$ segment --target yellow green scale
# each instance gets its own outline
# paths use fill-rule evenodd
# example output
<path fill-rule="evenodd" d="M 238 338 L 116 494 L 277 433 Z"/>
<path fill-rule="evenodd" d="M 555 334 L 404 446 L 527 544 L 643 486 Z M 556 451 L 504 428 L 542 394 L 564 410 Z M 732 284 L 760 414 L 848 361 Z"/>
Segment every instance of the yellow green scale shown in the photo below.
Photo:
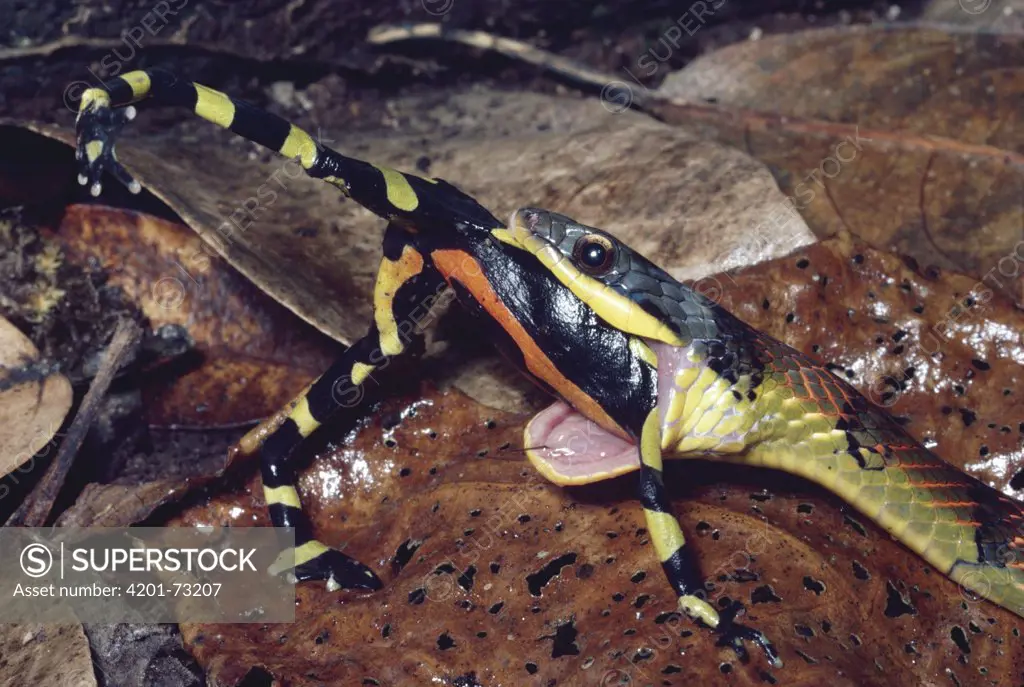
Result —
<path fill-rule="evenodd" d="M 664 452 L 671 458 L 693 458 L 712 452 L 725 461 L 780 470 L 806 478 L 830 490 L 863 513 L 943 573 L 997 603 L 1019 614 L 1024 610 L 1024 572 L 1016 565 L 1001 566 L 978 563 L 977 523 L 971 520 L 969 498 L 963 495 L 967 482 L 961 473 L 920 446 L 908 451 L 901 459 L 919 466 L 910 471 L 897 463 L 887 466 L 880 456 L 861 447 L 858 452 L 868 469 L 863 468 L 850 452 L 846 432 L 836 428 L 836 417 L 827 415 L 822 408 L 835 410 L 834 404 L 807 398 L 807 389 L 789 377 L 789 385 L 780 382 L 783 376 L 768 375 L 756 391 L 756 400 L 737 399 L 731 389 L 742 389 L 749 380 L 741 378 L 736 385 L 731 385 L 707 367 L 696 363 L 676 374 L 676 390 L 662 423 Z M 733 441 L 722 440 L 732 433 Z"/>

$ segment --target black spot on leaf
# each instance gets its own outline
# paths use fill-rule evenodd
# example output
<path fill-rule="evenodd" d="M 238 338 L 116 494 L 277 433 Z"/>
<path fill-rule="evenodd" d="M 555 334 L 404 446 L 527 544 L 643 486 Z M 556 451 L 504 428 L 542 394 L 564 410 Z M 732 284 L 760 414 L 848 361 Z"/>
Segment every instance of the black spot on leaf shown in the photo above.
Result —
<path fill-rule="evenodd" d="M 954 642 L 963 654 L 970 654 L 971 652 L 970 646 L 966 635 L 963 629 L 959 626 L 954 626 L 951 631 L 951 637 Z"/>
<path fill-rule="evenodd" d="M 870 579 L 870 574 L 866 568 L 862 564 L 855 560 L 852 563 L 854 575 L 857 579 L 864 580 Z"/>
<path fill-rule="evenodd" d="M 471 591 L 473 587 L 475 575 L 477 571 L 476 566 L 470 565 L 463 574 L 459 576 L 457 583 L 466 591 Z"/>
<path fill-rule="evenodd" d="M 781 597 L 778 596 L 770 585 L 763 585 L 753 590 L 751 594 L 751 604 L 772 603 L 778 603 L 782 601 Z"/>
<path fill-rule="evenodd" d="M 406 566 L 418 548 L 422 545 L 423 541 L 414 539 L 406 539 L 396 550 L 392 560 L 392 571 L 396 574 Z"/>
<path fill-rule="evenodd" d="M 815 594 L 820 596 L 825 590 L 826 588 L 824 583 L 809 576 L 804 576 L 803 583 L 804 588 L 815 593 Z"/>
<path fill-rule="evenodd" d="M 896 618 L 905 615 L 916 615 L 918 610 L 910 604 L 909 598 L 905 598 L 890 581 L 887 581 L 887 602 L 885 610 L 885 615 L 890 618 Z"/>
<path fill-rule="evenodd" d="M 575 642 L 578 633 L 573 619 L 556 627 L 555 634 L 543 638 L 553 639 L 552 654 L 552 658 L 557 658 L 564 656 L 579 655 L 580 651 Z"/>
<path fill-rule="evenodd" d="M 529 591 L 532 596 L 540 596 L 542 588 L 548 584 L 553 578 L 559 575 L 562 568 L 575 563 L 577 559 L 577 553 L 568 553 L 554 559 L 535 573 L 528 575 L 526 579 Z"/>

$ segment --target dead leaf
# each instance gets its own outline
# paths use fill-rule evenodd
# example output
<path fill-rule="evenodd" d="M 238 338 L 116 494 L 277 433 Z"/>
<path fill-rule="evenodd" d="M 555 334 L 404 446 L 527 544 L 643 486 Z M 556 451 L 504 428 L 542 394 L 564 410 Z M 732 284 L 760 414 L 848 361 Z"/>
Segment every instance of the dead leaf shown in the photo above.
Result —
<path fill-rule="evenodd" d="M 113 624 L 87 624 L 84 629 L 88 636 L 97 669 L 104 677 L 104 687 L 199 687 L 204 684 L 202 677 L 193 661 L 182 648 L 180 634 L 174 624 L 145 625 L 128 623 Z"/>
<path fill-rule="evenodd" d="M 26 685 L 73 687 L 96 687 L 97 683 L 94 674 L 88 641 L 80 625 L 0 624 L 0 654 L 2 661 L 0 680 L 1 687 L 22 687 Z"/>
<path fill-rule="evenodd" d="M 846 235 L 805 248 L 782 260 L 719 277 L 722 305 L 753 326 L 801 350 L 835 364 L 835 372 L 860 388 L 868 398 L 902 421 L 908 431 L 943 458 L 1007 494 L 1021 498 L 1024 483 L 1024 314 L 1006 299 L 974 278 L 932 269 L 920 270 L 913 262 L 870 248 Z"/>
<path fill-rule="evenodd" d="M 235 625 L 184 625 L 185 644 L 217 684 L 236 685 L 252 670 L 290 685 L 355 684 L 374 679 L 380 684 L 548 684 L 616 684 L 627 675 L 636 683 L 683 684 L 713 680 L 727 670 L 738 684 L 759 684 L 768 677 L 793 685 L 876 684 L 881 670 L 887 685 L 915 685 L 941 677 L 948 668 L 965 683 L 979 666 L 994 674 L 1012 674 L 1018 618 L 986 603 L 965 604 L 956 585 L 933 572 L 874 525 L 847 516 L 842 502 L 797 479 L 780 474 L 706 463 L 671 464 L 668 474 L 678 516 L 690 534 L 717 599 L 740 599 L 748 608 L 746 620 L 767 632 L 779 646 L 787 667 L 768 671 L 758 656 L 750 666 L 739 664 L 729 650 L 714 647 L 714 637 L 681 619 L 648 540 L 632 477 L 567 491 L 543 482 L 517 452 L 502 451 L 501 445 L 520 446 L 524 417 L 496 414 L 454 391 L 440 396 L 429 391 L 421 398 L 395 399 L 337 450 L 319 456 L 301 480 L 301 492 L 322 537 L 372 565 L 385 578 L 385 588 L 377 594 L 329 593 L 319 583 L 299 586 L 296 623 L 263 628 Z M 267 524 L 258 479 L 252 478 L 242 492 L 221 495 L 184 513 L 176 524 Z M 964 666 L 950 632 L 959 627 L 971 647 L 970 664 Z"/>
<path fill-rule="evenodd" d="M 95 264 L 107 272 L 109 283 L 121 288 L 149 320 L 153 328 L 171 324 L 184 326 L 196 344 L 197 363 L 181 374 L 148 379 L 145 395 L 147 418 L 152 425 L 214 426 L 250 422 L 271 414 L 327 367 L 340 350 L 335 344 L 294 317 L 221 260 L 208 258 L 201 241 L 187 227 L 148 215 L 97 206 L 70 205 L 57 232 L 69 260 L 79 264 Z M 195 255 L 204 256 L 203 269 L 187 268 L 196 261 Z"/>
<path fill-rule="evenodd" d="M 669 76 L 658 93 L 677 103 L 651 106 L 665 120 L 693 127 L 722 142 L 735 145 L 765 163 L 817 236 L 824 238 L 846 229 L 877 246 L 911 255 L 923 265 L 933 264 L 979 277 L 1024 303 L 1023 279 L 1018 263 L 1024 256 L 1024 109 L 1020 105 L 1024 92 L 1024 35 L 963 32 L 943 28 L 860 26 L 810 31 L 735 44 L 695 60 L 685 69 Z"/>
<path fill-rule="evenodd" d="M 37 350 L 21 332 L 5 319 L 0 318 L 0 476 L 8 474 L 31 459 L 54 438 L 71 406 L 73 396 L 70 383 L 63 375 L 39 360 Z"/>
<path fill-rule="evenodd" d="M 198 480 L 167 479 L 131 485 L 114 483 L 110 484 L 91 483 L 86 485 L 74 504 L 62 513 L 55 525 L 62 527 L 124 527 L 144 520 L 159 506 L 179 500 Z"/>
<path fill-rule="evenodd" d="M 741 600 L 747 608 L 746 621 L 766 631 L 779 646 L 787 667 L 768 671 L 758 657 L 746 667 L 708 635 L 674 614 L 674 600 L 653 555 L 635 494 L 635 476 L 578 489 L 560 489 L 544 482 L 518 453 L 525 416 L 500 413 L 475 404 L 455 391 L 439 394 L 428 389 L 424 396 L 394 399 L 350 435 L 345 427 L 330 429 L 340 446 L 318 454 L 299 482 L 304 503 L 323 539 L 370 564 L 385 577 L 385 588 L 375 595 L 329 594 L 319 584 L 300 585 L 297 623 L 264 631 L 238 626 L 185 626 L 186 643 L 213 678 L 233 686 L 255 667 L 292 686 L 377 680 L 381 685 L 464 681 L 468 684 L 587 684 L 716 682 L 725 671 L 736 684 L 761 684 L 765 680 L 797 685 L 929 684 L 951 676 L 968 685 L 982 668 L 989 675 L 1013 675 L 1022 670 L 1019 633 L 1024 620 L 987 602 L 965 599 L 958 588 L 838 499 L 808 483 L 781 473 L 694 461 L 671 463 L 667 476 L 684 530 L 691 534 L 716 598 Z M 810 353 L 840 364 L 835 370 L 906 421 L 908 430 L 955 464 L 1009 493 L 1011 475 L 1024 466 L 1020 364 L 1024 315 L 997 293 L 950 315 L 951 304 L 968 296 L 978 280 L 954 274 L 918 274 L 902 260 L 844 237 L 801 249 L 792 256 L 712 279 L 724 304 L 750 323 Z M 175 524 L 267 523 L 258 479 L 254 475 L 242 493 L 222 494 L 185 512 Z M 878 380 L 912 365 L 920 369 L 903 379 L 894 398 Z M 990 462 L 975 461 L 981 442 L 989 445 Z M 929 335 L 939 324 L 942 337 L 937 351 Z"/>

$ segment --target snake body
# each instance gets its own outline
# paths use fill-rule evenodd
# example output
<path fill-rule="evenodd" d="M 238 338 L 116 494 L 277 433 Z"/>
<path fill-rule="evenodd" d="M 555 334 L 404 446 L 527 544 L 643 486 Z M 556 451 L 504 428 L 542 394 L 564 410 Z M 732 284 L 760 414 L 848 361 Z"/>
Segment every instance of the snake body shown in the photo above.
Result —
<path fill-rule="evenodd" d="M 716 303 L 684 285 L 626 245 L 607 234 L 616 247 L 614 267 L 593 280 L 601 284 L 593 299 L 627 301 L 668 329 L 668 333 L 649 330 L 645 339 L 658 363 L 661 450 L 667 458 L 703 457 L 780 470 L 803 477 L 832 491 L 961 586 L 1024 617 L 1024 505 L 949 464 L 924 447 L 884 411 L 813 358 L 749 326 Z M 529 227 L 569 262 L 579 233 L 596 231 L 565 218 Z M 592 278 L 581 272 L 566 279 L 573 283 Z"/>

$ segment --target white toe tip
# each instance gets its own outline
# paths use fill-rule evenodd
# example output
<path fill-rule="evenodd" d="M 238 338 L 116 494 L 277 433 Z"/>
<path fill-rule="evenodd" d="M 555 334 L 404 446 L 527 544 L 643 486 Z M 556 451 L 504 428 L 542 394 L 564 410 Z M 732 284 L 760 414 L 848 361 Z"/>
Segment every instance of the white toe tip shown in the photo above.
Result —
<path fill-rule="evenodd" d="M 91 186 L 90 191 L 91 195 L 95 197 L 99 196 L 102 190 L 102 186 L 98 181 Z"/>
<path fill-rule="evenodd" d="M 326 586 L 328 592 L 333 592 L 337 591 L 341 589 L 341 585 L 336 581 L 332 575 L 328 578 Z"/>
<path fill-rule="evenodd" d="M 127 120 L 133 120 L 137 114 L 137 109 L 133 106 L 128 106 L 124 112 Z"/>
<path fill-rule="evenodd" d="M 85 174 L 80 174 L 77 178 L 79 185 L 85 186 L 88 182 L 88 178 Z"/>
<path fill-rule="evenodd" d="M 141 192 L 142 188 L 140 183 L 136 180 L 132 180 L 128 186 L 129 191 L 133 194 L 137 194 Z"/>

